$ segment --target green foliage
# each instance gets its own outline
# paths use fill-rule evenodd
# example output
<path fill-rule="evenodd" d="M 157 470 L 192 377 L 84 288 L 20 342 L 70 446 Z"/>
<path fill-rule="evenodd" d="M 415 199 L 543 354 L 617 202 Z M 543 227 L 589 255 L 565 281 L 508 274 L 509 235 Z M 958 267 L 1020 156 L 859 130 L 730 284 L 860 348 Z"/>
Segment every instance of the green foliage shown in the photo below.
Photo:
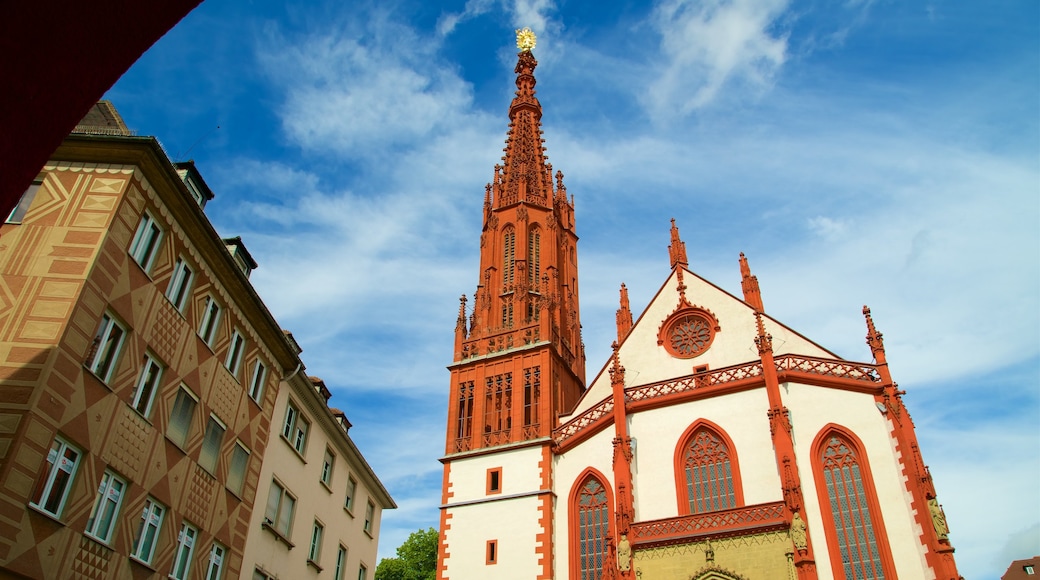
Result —
<path fill-rule="evenodd" d="M 396 550 L 397 558 L 384 558 L 377 566 L 374 580 L 434 580 L 436 575 L 437 555 L 439 541 L 438 532 L 432 528 L 415 531 Z"/>

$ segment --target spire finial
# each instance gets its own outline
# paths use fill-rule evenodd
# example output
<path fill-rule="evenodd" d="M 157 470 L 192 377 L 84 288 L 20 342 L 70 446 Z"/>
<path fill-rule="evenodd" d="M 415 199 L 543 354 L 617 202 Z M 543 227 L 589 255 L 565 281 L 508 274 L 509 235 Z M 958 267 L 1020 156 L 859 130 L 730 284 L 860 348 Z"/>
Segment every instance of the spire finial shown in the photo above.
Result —
<path fill-rule="evenodd" d="M 760 355 L 767 352 L 772 353 L 772 338 L 770 334 L 766 333 L 761 313 L 756 310 L 755 315 L 757 331 L 757 335 L 754 339 Z"/>
<path fill-rule="evenodd" d="M 524 52 L 530 52 L 536 45 L 537 37 L 529 27 L 524 27 L 524 28 L 516 30 L 516 42 L 517 48 Z"/>
<path fill-rule="evenodd" d="M 878 332 L 872 319 L 870 307 L 864 305 L 862 311 L 866 321 L 867 329 L 866 343 L 870 348 L 876 360 L 880 362 L 885 361 L 885 354 L 882 333 Z"/>
<path fill-rule="evenodd" d="M 462 330 L 464 333 L 466 329 L 466 316 L 465 314 L 466 310 L 467 298 L 465 294 L 460 296 L 460 303 L 459 312 L 457 320 L 457 329 Z"/>
<path fill-rule="evenodd" d="M 741 283 L 744 296 L 744 301 L 753 307 L 757 312 L 764 312 L 760 289 L 758 283 L 757 277 L 752 275 L 746 257 L 742 251 L 739 258 L 740 269 L 742 277 Z"/>
<path fill-rule="evenodd" d="M 679 231 L 675 223 L 675 219 L 671 218 L 671 244 L 669 245 L 670 267 L 674 269 L 678 265 L 688 266 L 685 244 L 680 240 Z"/>
<path fill-rule="evenodd" d="M 631 314 L 628 292 L 624 283 L 622 283 L 620 289 L 620 307 L 616 313 L 617 335 L 617 341 L 622 342 L 627 336 L 631 330 L 633 323 L 632 312 Z"/>

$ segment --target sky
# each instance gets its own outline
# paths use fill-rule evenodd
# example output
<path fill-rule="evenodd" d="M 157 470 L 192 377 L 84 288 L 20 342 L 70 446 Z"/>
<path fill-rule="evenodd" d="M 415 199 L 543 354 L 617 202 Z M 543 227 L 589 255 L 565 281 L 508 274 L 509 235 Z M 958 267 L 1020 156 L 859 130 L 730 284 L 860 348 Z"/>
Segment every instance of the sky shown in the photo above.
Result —
<path fill-rule="evenodd" d="M 223 236 L 241 236 L 260 265 L 251 280 L 280 323 L 298 339 L 309 374 L 323 378 L 354 425 L 350 433 L 400 507 L 383 514 L 379 555 L 386 558 L 415 529 L 438 526 L 447 401 L 458 297 L 476 290 L 483 191 L 501 157 L 515 83 L 515 28 L 530 26 L 537 35 L 537 87 L 548 156 L 576 203 L 583 333 L 592 378 L 609 356 L 620 282 L 626 283 L 636 317 L 668 275 L 669 218 L 677 219 L 692 270 L 739 297 L 738 254 L 746 253 L 770 315 L 848 360 L 870 362 L 861 307 L 867 303 L 885 340 L 890 368 L 905 397 L 949 522 L 959 570 L 966 578 L 998 578 L 1011 562 L 1040 552 L 1040 2 L 718 0 L 600 1 L 562 0 L 375 1 L 206 0 L 139 60 L 106 95 L 138 134 L 156 136 L 174 160 L 193 159 L 216 194 L 205 211 Z"/>

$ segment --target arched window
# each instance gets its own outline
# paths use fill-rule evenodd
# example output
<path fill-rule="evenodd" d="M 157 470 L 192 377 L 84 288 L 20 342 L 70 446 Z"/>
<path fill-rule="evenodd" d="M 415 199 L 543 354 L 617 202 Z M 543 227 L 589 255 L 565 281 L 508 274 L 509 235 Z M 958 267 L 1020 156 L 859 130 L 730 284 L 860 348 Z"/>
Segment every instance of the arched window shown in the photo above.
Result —
<path fill-rule="evenodd" d="M 503 236 L 503 260 L 502 264 L 503 270 L 503 291 L 508 291 L 510 286 L 514 284 L 515 262 L 515 230 L 512 226 L 508 226 L 504 229 Z"/>
<path fill-rule="evenodd" d="M 532 289 L 536 291 L 540 291 L 540 231 L 536 226 L 528 232 L 528 268 L 529 284 Z"/>
<path fill-rule="evenodd" d="M 612 494 L 603 477 L 590 468 L 579 480 L 571 494 L 570 516 L 571 554 L 571 577 L 581 580 L 599 580 L 609 552 L 608 539 L 610 534 Z"/>
<path fill-rule="evenodd" d="M 835 578 L 877 580 L 894 577 L 891 558 L 873 483 L 865 455 L 861 452 L 862 446 L 854 435 L 834 425 L 820 434 L 815 442 L 813 468 Z"/>
<path fill-rule="evenodd" d="M 677 494 L 680 514 L 694 514 L 734 508 L 743 504 L 742 492 L 734 447 L 722 430 L 710 422 L 702 420 L 693 424 L 680 440 L 675 456 Z"/>

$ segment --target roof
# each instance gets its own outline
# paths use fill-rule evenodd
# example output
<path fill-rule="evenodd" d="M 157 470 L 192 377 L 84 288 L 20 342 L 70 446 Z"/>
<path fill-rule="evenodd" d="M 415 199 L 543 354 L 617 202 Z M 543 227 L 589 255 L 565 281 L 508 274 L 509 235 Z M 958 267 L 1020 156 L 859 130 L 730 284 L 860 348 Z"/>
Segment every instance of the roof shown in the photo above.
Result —
<path fill-rule="evenodd" d="M 1001 576 L 1001 580 L 1036 580 L 1037 576 L 1036 571 L 1040 569 L 1040 556 L 1033 556 L 1032 558 L 1021 560 L 1016 560 L 1011 563 L 1005 574 Z"/>
<path fill-rule="evenodd" d="M 96 102 L 71 132 L 75 133 L 98 134 L 132 136 L 136 133 L 128 128 L 111 102 L 106 100 Z"/>

